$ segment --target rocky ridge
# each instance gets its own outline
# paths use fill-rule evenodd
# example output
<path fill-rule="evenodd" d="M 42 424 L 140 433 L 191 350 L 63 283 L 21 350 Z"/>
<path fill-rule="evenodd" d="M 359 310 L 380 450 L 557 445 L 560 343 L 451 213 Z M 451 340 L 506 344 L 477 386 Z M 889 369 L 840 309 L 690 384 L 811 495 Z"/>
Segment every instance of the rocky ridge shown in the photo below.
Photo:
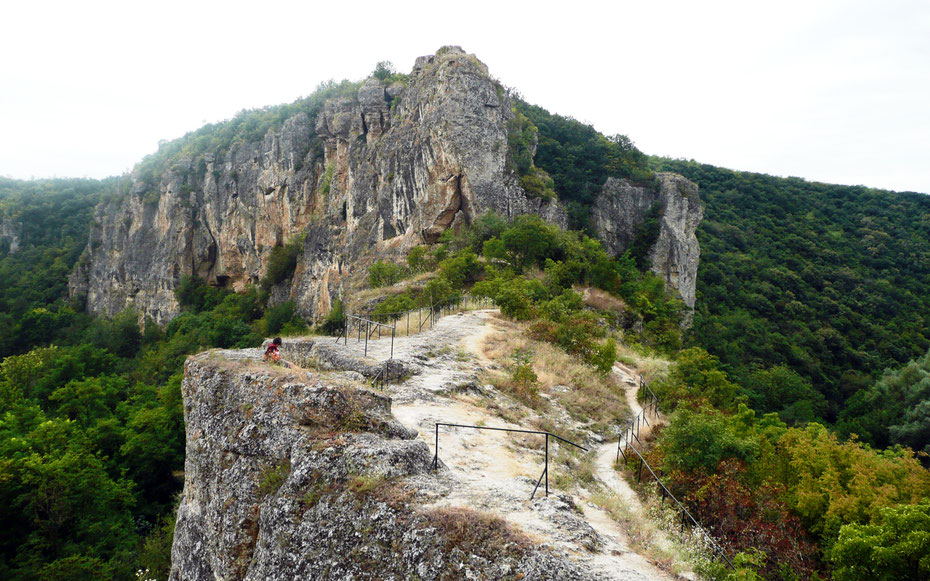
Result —
<path fill-rule="evenodd" d="M 188 359 L 182 386 L 187 434 L 185 480 L 172 551 L 172 580 L 317 578 L 321 579 L 433 579 L 466 578 L 596 579 L 573 561 L 532 545 L 526 538 L 479 513 L 463 510 L 424 510 L 420 505 L 449 491 L 449 484 L 429 471 L 432 458 L 428 446 L 390 416 L 390 399 L 361 388 L 350 375 L 300 371 L 262 366 L 257 351 L 211 351 Z"/>
<path fill-rule="evenodd" d="M 695 233 L 703 216 L 697 185 L 679 175 L 671 173 L 657 173 L 654 186 L 648 187 L 609 177 L 592 207 L 591 217 L 596 232 L 611 254 L 620 255 L 633 241 L 639 229 L 646 221 L 650 211 L 657 213 L 659 225 L 656 240 L 649 254 L 651 270 L 663 279 L 669 287 L 677 289 L 686 305 L 693 310 L 696 298 L 696 280 L 700 249 Z"/>
<path fill-rule="evenodd" d="M 521 188 L 508 156 L 508 123 L 513 117 L 510 97 L 481 61 L 457 47 L 444 47 L 434 55 L 419 58 L 405 82 L 383 82 L 371 77 L 351 93 L 327 101 L 320 110 L 295 113 L 257 140 L 237 140 L 214 152 L 173 158 L 171 167 L 155 177 L 136 169 L 127 194 L 121 199 L 98 206 L 85 254 L 69 279 L 70 296 L 83 299 L 90 313 L 112 316 L 129 306 L 163 324 L 180 312 L 174 294 L 182 276 L 195 275 L 215 285 L 240 290 L 262 278 L 272 249 L 295 239 L 303 243 L 294 277 L 275 288 L 276 300 L 294 300 L 303 317 L 315 319 L 329 311 L 333 298 L 342 295 L 348 276 L 377 259 L 400 259 L 413 245 L 435 241 L 443 231 L 468 223 L 476 216 L 491 209 L 506 218 L 531 213 L 564 227 L 567 223 L 565 210 L 557 201 L 530 197 Z M 683 236 L 669 236 L 670 245 L 654 253 L 658 271 L 686 297 L 694 292 L 686 287 L 696 274 L 696 253 L 681 253 Z M 622 250 L 620 228 L 608 225 L 621 188 L 612 188 L 611 202 L 597 218 L 614 236 L 613 250 Z M 659 189 L 672 183 L 659 179 Z M 636 211 L 627 215 L 633 225 Z"/>

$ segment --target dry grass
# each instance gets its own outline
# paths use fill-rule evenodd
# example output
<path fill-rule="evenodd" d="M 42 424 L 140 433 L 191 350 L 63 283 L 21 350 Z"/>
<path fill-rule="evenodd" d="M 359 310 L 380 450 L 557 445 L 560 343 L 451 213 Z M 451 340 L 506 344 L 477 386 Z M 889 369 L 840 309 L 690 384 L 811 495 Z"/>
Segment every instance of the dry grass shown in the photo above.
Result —
<path fill-rule="evenodd" d="M 349 295 L 351 298 L 346 306 L 353 311 L 381 300 L 401 294 L 412 288 L 420 288 L 429 280 L 437 276 L 438 272 L 427 272 L 425 273 L 418 273 L 391 286 L 375 288 L 366 288 L 357 290 Z"/>
<path fill-rule="evenodd" d="M 644 511 L 635 511 L 620 497 L 611 491 L 599 491 L 591 496 L 590 501 L 605 511 L 617 523 L 628 539 L 631 549 L 645 557 L 659 568 L 667 572 L 678 575 L 699 571 L 705 567 L 709 560 L 707 547 L 695 536 L 679 537 L 677 525 L 677 515 L 668 504 L 662 504 L 654 494 L 644 497 Z"/>
<path fill-rule="evenodd" d="M 582 487 L 588 490 L 600 488 L 595 475 L 595 464 L 596 460 L 594 451 L 584 452 L 566 444 L 559 443 L 554 455 L 550 464 L 550 478 L 558 489 L 569 492 L 578 487 Z"/>
<path fill-rule="evenodd" d="M 621 299 L 605 291 L 594 288 L 588 288 L 580 289 L 576 288 L 575 290 L 583 294 L 583 303 L 587 306 L 598 310 L 616 312 L 624 312 L 628 308 L 625 302 Z"/>
<path fill-rule="evenodd" d="M 466 554 L 477 555 L 487 559 L 498 559 L 503 553 L 519 559 L 532 545 L 530 539 L 500 517 L 466 508 L 450 507 L 428 509 L 424 513 L 430 525 L 440 533 L 447 551 L 458 548 Z"/>
<path fill-rule="evenodd" d="M 666 377 L 671 363 L 666 359 L 651 353 L 644 353 L 629 347 L 618 342 L 617 351 L 618 360 L 636 371 L 643 374 L 644 378 L 649 382 Z"/>
<path fill-rule="evenodd" d="M 611 426 L 624 421 L 630 414 L 623 388 L 613 376 L 601 376 L 593 368 L 551 344 L 530 339 L 523 332 L 525 327 L 511 322 L 499 321 L 497 326 L 510 326 L 507 332 L 493 333 L 486 338 L 483 348 L 484 356 L 504 367 L 508 367 L 517 351 L 532 352 L 531 365 L 538 378 L 538 393 L 548 395 L 551 399 L 566 409 L 574 420 L 588 424 L 588 429 L 604 433 Z M 504 372 L 485 372 L 485 381 L 494 384 L 503 391 L 536 409 L 545 409 L 545 400 L 520 391 Z"/>

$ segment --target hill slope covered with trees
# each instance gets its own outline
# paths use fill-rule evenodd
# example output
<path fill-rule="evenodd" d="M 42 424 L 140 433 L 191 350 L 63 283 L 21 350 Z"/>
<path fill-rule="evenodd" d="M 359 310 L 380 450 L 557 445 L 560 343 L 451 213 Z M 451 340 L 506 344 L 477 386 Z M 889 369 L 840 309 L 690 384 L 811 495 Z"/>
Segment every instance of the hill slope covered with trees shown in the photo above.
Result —
<path fill-rule="evenodd" d="M 827 405 L 821 409 L 811 395 L 814 415 L 835 421 L 851 396 L 878 378 L 885 368 L 895 368 L 923 355 L 930 346 L 930 214 L 930 196 L 810 182 L 804 180 L 733 171 L 691 161 L 652 158 L 654 169 L 677 172 L 698 183 L 707 212 L 697 233 L 702 251 L 698 282 L 698 302 L 690 342 L 718 356 L 731 377 L 748 388 L 765 383 L 760 371 L 791 369 L 823 395 Z M 780 411 L 763 404 L 758 411 Z M 874 445 L 888 445 L 888 440 L 875 439 Z"/>

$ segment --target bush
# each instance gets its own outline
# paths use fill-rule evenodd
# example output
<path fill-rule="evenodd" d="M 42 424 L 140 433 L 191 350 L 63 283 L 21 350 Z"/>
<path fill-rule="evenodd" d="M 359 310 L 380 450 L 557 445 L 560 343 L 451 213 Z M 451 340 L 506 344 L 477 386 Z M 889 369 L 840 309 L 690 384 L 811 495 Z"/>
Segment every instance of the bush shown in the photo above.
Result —
<path fill-rule="evenodd" d="M 207 284 L 197 276 L 185 276 L 181 277 L 179 285 L 175 290 L 175 297 L 182 308 L 196 313 L 213 309 L 231 292 L 224 289 L 213 287 Z"/>
<path fill-rule="evenodd" d="M 545 266 L 545 259 L 550 258 L 557 259 L 561 258 L 561 232 L 557 227 L 549 225 L 537 216 L 521 216 L 515 220 L 511 227 L 501 234 L 501 238 L 507 251 L 513 256 L 517 267 L 524 268 L 535 264 L 541 268 Z"/>
<path fill-rule="evenodd" d="M 394 285 L 402 280 L 406 274 L 405 269 L 400 265 L 379 260 L 370 266 L 368 270 L 368 283 L 373 288 L 377 288 Z"/>
<path fill-rule="evenodd" d="M 437 277 L 428 282 L 416 300 L 416 306 L 429 307 L 433 309 L 449 303 L 459 296 L 453 289 L 449 282 L 444 277 Z"/>
<path fill-rule="evenodd" d="M 404 312 L 412 310 L 416 308 L 414 300 L 408 293 L 401 294 L 386 298 L 373 309 L 372 315 L 379 316 L 377 320 L 384 322 L 384 315 L 389 316 L 390 320 L 396 320 Z"/>
<path fill-rule="evenodd" d="M 527 295 L 526 289 L 524 287 L 525 280 L 516 278 L 505 283 L 501 284 L 494 299 L 503 314 L 517 320 L 527 320 L 531 318 L 533 314 L 533 309 L 532 304 Z"/>
<path fill-rule="evenodd" d="M 596 346 L 595 339 L 599 336 L 603 336 L 604 332 L 598 327 L 594 317 L 587 313 L 581 313 L 559 325 L 556 331 L 556 343 L 567 352 L 581 355 L 587 359 L 593 354 Z"/>
<path fill-rule="evenodd" d="M 263 318 L 257 322 L 261 335 L 266 337 L 281 333 L 287 325 L 290 334 L 306 329 L 306 325 L 299 316 L 296 311 L 296 304 L 292 301 L 288 301 L 278 305 L 267 309 Z"/>
<path fill-rule="evenodd" d="M 556 198 L 556 193 L 554 190 L 554 181 L 543 169 L 532 167 L 528 173 L 520 177 L 519 181 L 520 185 L 529 197 L 534 198 L 541 198 L 551 200 Z"/>
<path fill-rule="evenodd" d="M 511 369 L 511 381 L 515 391 L 514 395 L 522 401 L 532 403 L 539 398 L 538 387 L 538 377 L 532 367 L 531 362 L 533 353 L 528 351 L 516 350 L 513 355 L 514 364 Z"/>
<path fill-rule="evenodd" d="M 743 406 L 744 415 L 727 416 L 713 408 L 702 408 L 696 411 L 688 409 L 679 409 L 672 415 L 670 423 L 662 432 L 662 449 L 665 454 L 664 469 L 686 472 L 702 471 L 711 475 L 722 460 L 735 459 L 750 465 L 759 457 L 761 444 L 758 436 L 748 431 L 744 420 L 745 412 L 752 413 Z"/>
<path fill-rule="evenodd" d="M 562 294 L 544 303 L 541 309 L 542 313 L 552 321 L 557 323 L 565 321 L 569 317 L 580 310 L 582 306 L 582 295 L 571 290 L 564 290 Z"/>
<path fill-rule="evenodd" d="M 504 230 L 508 227 L 506 220 L 492 211 L 479 215 L 463 232 L 463 236 L 465 243 L 473 252 L 477 253 L 481 252 L 486 241 L 499 237 Z"/>
<path fill-rule="evenodd" d="M 670 410 L 682 404 L 698 405 L 701 401 L 705 401 L 720 409 L 729 410 L 735 409 L 738 402 L 738 386 L 729 381 L 725 372 L 720 367 L 719 360 L 702 349 L 695 347 L 680 352 L 667 377 L 653 383 L 652 388 L 666 409 Z"/>
<path fill-rule="evenodd" d="M 539 341 L 543 341 L 551 343 L 556 343 L 556 332 L 559 326 L 551 321 L 539 320 L 531 324 L 527 331 L 527 335 L 532 339 Z"/>
<path fill-rule="evenodd" d="M 330 335 L 337 335 L 345 330 L 346 317 L 343 300 L 335 299 L 332 303 L 331 309 L 324 320 L 319 327 L 320 332 Z"/>
<path fill-rule="evenodd" d="M 874 524 L 864 525 L 851 524 L 841 527 L 838 540 L 828 553 L 835 566 L 834 577 L 837 581 L 853 581 L 861 579 L 870 579 L 886 581 L 902 579 L 930 579 L 930 504 L 925 503 L 917 505 L 908 505 L 880 510 Z"/>
<path fill-rule="evenodd" d="M 410 271 L 414 273 L 423 272 L 427 272 L 435 269 L 437 265 L 427 246 L 417 246 L 410 250 L 407 257 L 407 264 Z"/>
<path fill-rule="evenodd" d="M 482 254 L 489 263 L 495 260 L 504 260 L 507 258 L 506 249 L 503 241 L 495 237 L 484 242 L 482 246 Z"/>
<path fill-rule="evenodd" d="M 209 335 L 211 344 L 216 347 L 225 348 L 246 348 L 261 343 L 262 338 L 254 333 L 251 327 L 243 321 L 227 317 L 223 317 L 215 320 L 213 328 Z"/>
<path fill-rule="evenodd" d="M 464 287 L 466 283 L 473 283 L 481 273 L 482 269 L 477 257 L 470 249 L 463 249 L 451 257 L 445 260 L 440 263 L 440 270 L 442 274 L 449 282 L 453 288 L 460 289 Z"/>
<path fill-rule="evenodd" d="M 595 347 L 589 361 L 603 375 L 609 374 L 617 357 L 616 342 L 613 338 L 610 338 L 602 345 Z"/>
<path fill-rule="evenodd" d="M 275 246 L 271 251 L 269 255 L 266 270 L 261 284 L 263 289 L 267 290 L 279 283 L 291 278 L 295 272 L 299 256 L 302 251 L 302 240 L 295 240 L 283 246 Z"/>

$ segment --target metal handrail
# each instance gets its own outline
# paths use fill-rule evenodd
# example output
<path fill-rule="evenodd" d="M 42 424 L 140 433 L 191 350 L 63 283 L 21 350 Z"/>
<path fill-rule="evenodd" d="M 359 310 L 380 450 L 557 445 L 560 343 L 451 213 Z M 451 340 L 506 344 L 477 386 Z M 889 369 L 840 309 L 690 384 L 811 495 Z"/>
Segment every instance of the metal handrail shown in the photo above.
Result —
<path fill-rule="evenodd" d="M 736 569 L 730 560 L 710 534 L 691 514 L 687 509 L 671 492 L 659 478 L 649 464 L 632 443 L 633 438 L 642 446 L 642 442 L 639 438 L 641 420 L 648 425 L 647 412 L 650 408 L 654 417 L 658 416 L 657 404 L 658 399 L 645 380 L 642 374 L 640 374 L 640 387 L 638 391 L 645 397 L 648 391 L 650 401 L 630 422 L 626 428 L 618 436 L 618 446 L 617 461 L 623 456 L 625 462 L 629 463 L 632 458 L 628 458 L 624 448 L 628 451 L 632 450 L 641 459 L 638 474 L 638 481 L 642 482 L 642 470 L 644 465 L 662 490 L 662 500 L 667 496 L 672 499 L 681 510 L 682 518 L 681 533 L 683 535 L 686 515 L 694 527 L 701 531 L 708 540 L 714 552 L 723 558 L 731 569 Z"/>
<path fill-rule="evenodd" d="M 548 479 L 549 451 L 549 440 L 550 436 L 558 440 L 576 447 L 584 451 L 589 451 L 585 447 L 570 441 L 550 432 L 544 431 L 492 427 L 484 426 L 455 424 L 442 422 L 435 423 L 435 451 L 433 465 L 434 470 L 438 468 L 439 430 L 439 426 L 443 426 L 495 431 L 533 434 L 545 436 L 545 467 L 543 472 L 537 481 L 530 499 L 532 501 L 536 493 L 545 476 L 545 492 L 547 497 L 549 492 Z"/>
<path fill-rule="evenodd" d="M 683 533 L 685 522 L 685 515 L 690 520 L 694 528 L 699 530 L 709 542 L 711 547 L 715 553 L 722 557 L 730 568 L 735 570 L 734 566 L 723 550 L 712 536 L 693 516 L 688 510 L 671 492 L 664 484 L 655 473 L 653 469 L 636 448 L 632 444 L 628 444 L 628 449 L 632 449 L 640 459 L 639 479 L 640 483 L 642 479 L 642 469 L 644 465 L 663 491 L 663 501 L 666 495 L 678 506 L 682 513 L 682 525 L 681 533 Z"/>

